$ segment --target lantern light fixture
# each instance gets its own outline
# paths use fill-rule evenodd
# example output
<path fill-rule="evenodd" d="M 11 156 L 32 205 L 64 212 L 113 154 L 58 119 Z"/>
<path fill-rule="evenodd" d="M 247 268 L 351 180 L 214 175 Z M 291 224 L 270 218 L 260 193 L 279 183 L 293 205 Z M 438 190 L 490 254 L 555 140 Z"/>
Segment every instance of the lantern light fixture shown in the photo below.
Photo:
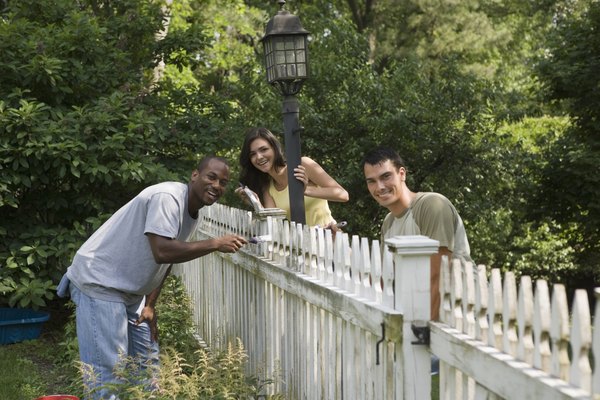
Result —
<path fill-rule="evenodd" d="M 309 73 L 308 62 L 308 32 L 302 26 L 298 17 L 293 15 L 284 9 L 285 0 L 279 0 L 280 9 L 276 15 L 268 21 L 265 34 L 261 40 L 263 44 L 267 79 L 268 83 L 276 87 L 285 96 L 294 95 L 298 93 Z"/>

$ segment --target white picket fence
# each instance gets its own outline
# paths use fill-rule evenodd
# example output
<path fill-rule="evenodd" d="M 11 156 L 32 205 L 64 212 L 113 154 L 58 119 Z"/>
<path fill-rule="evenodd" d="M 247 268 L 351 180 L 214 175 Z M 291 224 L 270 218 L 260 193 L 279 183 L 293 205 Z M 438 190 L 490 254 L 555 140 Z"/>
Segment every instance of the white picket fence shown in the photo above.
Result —
<path fill-rule="evenodd" d="M 594 327 L 586 290 L 576 290 L 570 314 L 564 285 L 554 284 L 550 293 L 549 283 L 542 280 L 535 281 L 535 288 L 529 276 L 522 276 L 518 286 L 513 272 L 506 272 L 503 280 L 499 269 L 487 270 L 485 266 L 462 265 L 455 260 L 452 266 L 445 265 L 442 271 L 442 310 L 440 323 L 431 323 L 431 349 L 441 360 L 440 399 L 581 399 L 600 398 L 600 368 L 592 369 L 592 353 L 600 363 L 600 321 L 596 319 Z M 600 287 L 596 292 L 596 315 L 600 314 Z"/>
<path fill-rule="evenodd" d="M 383 252 L 378 241 L 339 233 L 334 241 L 330 230 L 303 227 L 283 220 L 282 210 L 270 209 L 255 213 L 216 204 L 202 209 L 197 238 L 202 239 L 230 233 L 259 238 L 259 243 L 249 245 L 236 254 L 215 253 L 175 267 L 192 298 L 199 336 L 211 347 L 223 348 L 239 337 L 249 355 L 248 374 L 275 381 L 267 387 L 267 393 L 279 393 L 290 399 L 428 399 L 431 392 L 431 353 L 440 358 L 440 399 L 600 399 L 600 368 L 591 369 L 593 353 L 600 360 L 599 321 L 593 329 L 586 293 L 578 290 L 569 314 L 564 286 L 553 285 L 551 298 L 548 283 L 537 281 L 534 293 L 530 278 L 523 277 L 518 288 L 513 275 L 507 272 L 502 283 L 500 271 L 461 263 L 444 264 L 442 274 L 442 309 L 440 322 L 429 322 L 429 256 L 436 252 L 438 243 L 422 236 L 393 238 L 386 242 Z M 430 331 L 430 345 L 425 338 L 415 334 Z"/>

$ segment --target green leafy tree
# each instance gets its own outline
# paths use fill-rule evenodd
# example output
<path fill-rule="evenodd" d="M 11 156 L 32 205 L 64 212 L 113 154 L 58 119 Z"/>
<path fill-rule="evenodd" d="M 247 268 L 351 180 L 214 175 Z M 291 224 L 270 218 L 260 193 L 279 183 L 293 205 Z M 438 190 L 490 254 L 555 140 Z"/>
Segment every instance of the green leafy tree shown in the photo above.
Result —
<path fill-rule="evenodd" d="M 549 39 L 547 51 L 539 61 L 538 72 L 546 88 L 549 98 L 558 108 L 559 112 L 565 112 L 572 116 L 573 122 L 569 130 L 552 145 L 548 153 L 548 161 L 542 173 L 542 184 L 537 203 L 539 207 L 536 212 L 550 217 L 566 226 L 573 226 L 576 232 L 569 237 L 570 245 L 576 250 L 577 260 L 581 268 L 577 282 L 582 287 L 600 283 L 600 202 L 599 178 L 595 172 L 600 164 L 600 79 L 598 72 L 600 65 L 600 4 L 596 1 L 565 2 L 556 17 L 556 27 Z"/>
<path fill-rule="evenodd" d="M 402 0 L 398 1 L 382 0 L 348 0 L 337 2 L 342 10 L 347 10 L 357 30 L 367 38 L 369 43 L 369 60 L 377 70 L 382 71 L 396 61 L 414 57 L 422 63 L 436 65 L 453 62 L 462 70 L 496 82 L 496 95 L 505 97 L 498 104 L 498 116 L 515 120 L 527 115 L 538 115 L 540 111 L 539 83 L 531 73 L 534 58 L 542 52 L 546 35 L 552 25 L 557 0 L 537 0 L 524 2 L 515 0 L 497 1 L 479 0 L 457 1 Z"/>
<path fill-rule="evenodd" d="M 188 180 L 183 171 L 191 171 L 200 152 L 213 152 L 219 149 L 210 133 L 222 126 L 224 107 L 203 94 L 176 89 L 171 80 L 156 82 L 155 71 L 161 61 L 182 69 L 196 65 L 196 53 L 206 45 L 206 40 L 190 13 L 187 26 L 171 26 L 166 37 L 159 39 L 157 34 L 165 28 L 165 7 L 161 1 L 126 0 L 117 2 L 101 1 L 6 1 L 0 17 L 0 52 L 4 55 L 0 63 L 0 235 L 0 291 L 3 301 L 12 306 L 40 306 L 53 297 L 51 289 L 69 264 L 75 250 L 96 227 L 146 185 L 167 179 Z"/>
<path fill-rule="evenodd" d="M 572 203 L 573 199 L 596 199 L 592 176 L 584 176 L 596 163 L 594 135 L 596 116 L 594 62 L 595 40 L 594 7 L 562 8 L 561 0 L 493 1 L 442 2 L 438 7 L 427 1 L 334 1 L 312 0 L 285 4 L 310 33 L 310 76 L 299 96 L 303 154 L 316 158 L 350 193 L 351 205 L 331 203 L 335 218 L 350 221 L 347 232 L 375 238 L 385 211 L 369 197 L 359 164 L 365 149 L 380 143 L 392 145 L 406 157 L 413 190 L 437 190 L 453 200 L 466 223 L 477 262 L 526 271 L 526 264 L 560 264 L 564 271 L 576 271 L 598 242 L 595 204 Z M 186 180 L 200 153 L 217 152 L 236 161 L 246 128 L 266 125 L 276 133 L 282 133 L 281 96 L 266 85 L 260 41 L 267 21 L 279 9 L 275 3 L 250 0 L 160 2 L 143 0 L 105 1 L 4 1 L 0 34 L 0 90 L 0 264 L 0 291 L 12 305 L 43 304 L 80 243 L 107 217 L 144 186 L 166 179 Z M 568 118 L 546 116 L 553 104 L 541 101 L 547 95 L 561 102 L 563 113 L 575 116 L 572 129 Z M 549 57 L 540 61 L 540 80 L 530 74 L 535 55 Z M 559 24 L 546 52 L 542 45 L 554 20 Z M 567 174 L 552 174 L 554 165 L 566 166 Z M 241 202 L 229 193 L 224 201 L 241 206 Z M 587 179 L 581 186 L 567 186 L 581 177 Z M 542 183 L 543 198 L 535 197 Z M 561 49 L 561 39 L 571 44 Z M 549 204 L 555 194 L 560 202 Z"/>

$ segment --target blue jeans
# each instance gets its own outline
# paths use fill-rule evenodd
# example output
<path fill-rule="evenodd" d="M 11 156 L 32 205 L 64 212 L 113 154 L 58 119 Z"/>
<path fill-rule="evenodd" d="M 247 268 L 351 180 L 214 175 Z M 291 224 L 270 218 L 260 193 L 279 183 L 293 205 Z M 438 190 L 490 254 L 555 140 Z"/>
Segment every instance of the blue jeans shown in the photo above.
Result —
<path fill-rule="evenodd" d="M 124 357 L 130 357 L 135 360 L 140 376 L 154 376 L 150 381 L 138 382 L 146 384 L 148 390 L 155 388 L 159 359 L 159 350 L 157 342 L 152 342 L 149 324 L 145 322 L 135 325 L 145 302 L 144 297 L 140 304 L 129 305 L 123 303 L 100 300 L 86 296 L 72 282 L 69 286 L 71 298 L 76 305 L 76 327 L 81 361 L 92 370 L 90 374 L 84 373 L 84 384 L 87 390 L 92 390 L 92 399 L 104 399 L 115 398 L 104 385 L 112 383 L 123 383 L 113 373 L 116 365 L 125 361 Z"/>

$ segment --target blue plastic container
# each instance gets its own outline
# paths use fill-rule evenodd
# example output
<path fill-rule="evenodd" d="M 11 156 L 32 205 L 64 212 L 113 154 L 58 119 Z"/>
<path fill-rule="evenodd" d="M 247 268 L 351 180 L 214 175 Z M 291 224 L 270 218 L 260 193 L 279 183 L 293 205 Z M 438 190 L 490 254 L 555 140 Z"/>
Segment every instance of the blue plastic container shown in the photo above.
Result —
<path fill-rule="evenodd" d="M 49 320 L 50 315 L 45 312 L 29 309 L 7 308 L 0 308 L 0 344 L 9 344 L 38 338 L 40 334 L 43 323 Z"/>

